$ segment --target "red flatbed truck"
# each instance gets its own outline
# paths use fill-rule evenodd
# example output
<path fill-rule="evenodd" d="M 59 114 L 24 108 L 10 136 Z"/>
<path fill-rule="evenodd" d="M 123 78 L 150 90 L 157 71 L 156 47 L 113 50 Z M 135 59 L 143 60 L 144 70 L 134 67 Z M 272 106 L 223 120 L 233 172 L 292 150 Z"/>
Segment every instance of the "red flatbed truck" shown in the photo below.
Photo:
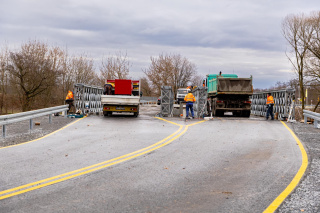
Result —
<path fill-rule="evenodd" d="M 110 85 L 112 90 L 111 94 L 107 95 L 101 95 L 101 102 L 103 106 L 103 112 L 104 116 L 111 116 L 113 112 L 120 113 L 132 113 L 136 118 L 139 114 L 140 94 L 140 80 L 118 79 L 113 80 L 106 80 L 106 85 Z"/>

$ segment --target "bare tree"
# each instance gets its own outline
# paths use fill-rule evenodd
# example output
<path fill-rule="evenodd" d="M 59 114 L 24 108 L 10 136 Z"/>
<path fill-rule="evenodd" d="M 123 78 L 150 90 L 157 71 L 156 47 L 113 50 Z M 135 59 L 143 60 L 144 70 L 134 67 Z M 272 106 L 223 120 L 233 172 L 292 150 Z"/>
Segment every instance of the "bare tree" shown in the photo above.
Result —
<path fill-rule="evenodd" d="M 75 57 L 71 58 L 69 66 L 70 66 L 70 72 L 73 78 L 73 82 L 76 83 L 82 83 L 90 85 L 95 85 L 97 82 L 97 74 L 95 73 L 93 60 L 86 56 L 86 55 L 83 54 L 78 57 Z"/>
<path fill-rule="evenodd" d="M 187 59 L 188 58 L 183 57 L 179 54 L 177 55 L 173 55 L 172 58 L 173 65 L 174 69 L 172 73 L 173 87 L 174 94 L 176 94 L 178 89 L 187 86 L 188 82 L 191 82 L 196 80 L 196 66 Z M 199 85 L 194 83 L 193 83 L 195 85 Z"/>
<path fill-rule="evenodd" d="M 302 109 L 304 109 L 304 103 L 305 95 L 304 88 L 305 68 L 305 62 L 307 57 L 308 51 L 309 46 L 314 32 L 314 27 L 311 23 L 311 19 L 303 14 L 298 15 L 287 15 L 282 24 L 282 31 L 285 38 L 289 44 L 292 50 L 291 52 L 292 54 L 291 56 L 287 55 L 287 56 L 298 76 L 300 88 L 300 96 L 302 100 Z M 294 58 L 290 57 L 293 55 Z"/>
<path fill-rule="evenodd" d="M 197 86 L 202 86 L 203 84 L 204 79 L 205 81 L 205 77 L 198 75 L 196 75 L 192 78 L 191 83 L 192 81 L 192 85 Z"/>
<path fill-rule="evenodd" d="M 12 87 L 16 89 L 16 94 L 18 94 L 20 98 L 22 111 L 26 111 L 32 108 L 37 108 L 37 106 L 33 105 L 35 98 L 43 93 L 47 90 L 55 86 L 57 75 L 54 64 L 54 59 L 51 57 L 49 48 L 47 44 L 36 41 L 31 41 L 27 43 L 22 45 L 20 51 L 10 53 L 10 62 L 8 66 L 8 70 L 10 74 L 10 80 Z"/>
<path fill-rule="evenodd" d="M 113 56 L 110 56 L 106 58 L 103 58 L 102 61 L 100 69 L 100 74 L 102 79 L 124 79 L 128 78 L 131 65 L 128 59 L 127 53 L 124 54 L 120 51 Z"/>
<path fill-rule="evenodd" d="M 309 55 L 307 63 L 308 74 L 311 78 L 312 83 L 311 81 L 310 85 L 315 85 L 311 88 L 319 92 L 320 78 L 320 12 L 318 11 L 319 12 L 315 12 L 311 13 L 310 18 L 310 25 L 312 25 L 314 29 L 314 30 L 310 44 L 308 45 Z M 315 112 L 320 103 L 320 100 L 318 99 L 314 109 Z"/>
<path fill-rule="evenodd" d="M 153 97 L 151 96 L 155 95 L 150 85 L 150 83 L 146 77 L 144 77 L 140 79 L 140 84 L 141 92 L 142 92 L 144 96 L 149 96 Z"/>
<path fill-rule="evenodd" d="M 0 114 L 7 113 L 8 107 L 8 102 L 9 98 L 7 97 L 8 93 L 8 74 L 7 69 L 9 61 L 9 52 L 8 47 L 6 47 L 2 49 L 0 53 Z"/>
<path fill-rule="evenodd" d="M 177 55 L 166 55 L 160 54 L 158 58 L 151 57 L 151 63 L 148 69 L 143 70 L 151 84 L 152 89 L 155 91 L 155 94 L 160 95 L 161 90 L 161 86 L 172 86 L 175 94 L 176 94 L 178 88 L 183 87 L 187 87 L 188 82 L 191 82 L 193 78 L 196 74 L 196 66 L 187 59 L 179 54 Z"/>

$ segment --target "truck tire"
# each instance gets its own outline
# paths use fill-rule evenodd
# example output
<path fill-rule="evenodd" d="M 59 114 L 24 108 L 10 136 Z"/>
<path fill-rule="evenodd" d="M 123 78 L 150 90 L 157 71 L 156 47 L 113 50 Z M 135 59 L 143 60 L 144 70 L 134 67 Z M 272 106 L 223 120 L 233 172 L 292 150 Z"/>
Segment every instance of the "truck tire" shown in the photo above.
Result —
<path fill-rule="evenodd" d="M 233 116 L 238 117 L 243 116 L 243 113 L 241 112 L 233 112 Z"/>
<path fill-rule="evenodd" d="M 214 116 L 223 117 L 224 115 L 224 111 L 220 110 L 216 110 L 216 115 Z"/>
<path fill-rule="evenodd" d="M 140 112 L 134 112 L 134 117 L 138 117 L 139 113 Z"/>
<path fill-rule="evenodd" d="M 112 116 L 112 112 L 104 111 L 103 114 L 106 118 L 108 116 L 111 117 Z"/>
<path fill-rule="evenodd" d="M 250 117 L 250 110 L 247 110 L 245 111 L 242 112 L 242 117 Z"/>

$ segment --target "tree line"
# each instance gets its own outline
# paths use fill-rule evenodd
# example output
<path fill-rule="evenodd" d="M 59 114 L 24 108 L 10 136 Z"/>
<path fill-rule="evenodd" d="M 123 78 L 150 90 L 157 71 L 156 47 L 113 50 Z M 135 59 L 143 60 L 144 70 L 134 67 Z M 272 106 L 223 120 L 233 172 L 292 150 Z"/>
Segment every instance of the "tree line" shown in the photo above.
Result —
<path fill-rule="evenodd" d="M 320 95 L 320 11 L 312 12 L 309 14 L 302 13 L 298 14 L 291 14 L 286 16 L 282 23 L 282 31 L 283 35 L 287 42 L 290 48 L 286 53 L 288 59 L 292 65 L 294 70 L 297 75 L 297 83 L 299 87 L 300 94 L 299 95 L 302 102 L 302 109 L 305 109 L 306 89 L 310 89 L 316 91 Z M 320 101 L 318 98 L 314 112 L 320 103 Z"/>
<path fill-rule="evenodd" d="M 69 55 L 68 50 L 55 46 L 51 46 L 46 43 L 36 40 L 31 40 L 22 44 L 18 50 L 11 50 L 7 47 L 3 47 L 0 52 L 0 114 L 12 113 L 18 111 L 25 111 L 57 105 L 64 104 L 64 100 L 68 90 L 72 90 L 75 83 L 82 83 L 90 85 L 103 86 L 106 79 L 120 79 L 131 78 L 130 73 L 131 64 L 127 54 L 119 51 L 112 55 L 102 58 L 97 72 L 94 60 L 84 53 L 77 55 Z M 290 87 L 299 90 L 299 96 L 302 101 L 302 108 L 305 109 L 306 89 L 320 93 L 320 12 L 312 12 L 309 14 L 291 14 L 286 16 L 282 23 L 282 33 L 289 46 L 286 55 L 298 77 L 288 82 L 278 82 L 274 88 L 278 88 Z M 141 90 L 145 96 L 159 96 L 161 93 L 161 85 L 167 85 L 172 86 L 174 93 L 181 87 L 186 87 L 191 84 L 196 85 L 201 85 L 203 78 L 197 74 L 196 65 L 186 58 L 179 54 L 162 54 L 157 57 L 150 57 L 150 64 L 148 68 L 142 70 L 145 76 L 141 78 Z M 318 98 L 314 111 L 320 103 Z"/>
<path fill-rule="evenodd" d="M 19 111 L 24 111 L 64 104 L 66 94 L 69 90 L 73 90 L 74 84 L 79 83 L 83 83 L 89 85 L 103 86 L 106 79 L 121 79 L 132 78 L 129 73 L 131 66 L 127 54 L 120 51 L 110 56 L 102 58 L 100 64 L 98 72 L 94 62 L 87 54 L 73 55 L 69 55 L 68 51 L 56 46 L 51 46 L 46 43 L 36 40 L 31 40 L 22 44 L 18 50 L 11 50 L 7 47 L 3 47 L 0 52 L 0 114 L 13 113 Z M 151 63 L 149 67 L 143 70 L 146 76 L 141 79 L 141 88 L 144 95 L 149 96 L 160 96 L 162 85 L 172 85 L 175 92 L 179 87 L 187 87 L 187 84 L 196 84 L 202 80 L 197 74 L 196 66 L 187 59 L 179 54 L 160 54 L 160 57 L 150 57 Z"/>

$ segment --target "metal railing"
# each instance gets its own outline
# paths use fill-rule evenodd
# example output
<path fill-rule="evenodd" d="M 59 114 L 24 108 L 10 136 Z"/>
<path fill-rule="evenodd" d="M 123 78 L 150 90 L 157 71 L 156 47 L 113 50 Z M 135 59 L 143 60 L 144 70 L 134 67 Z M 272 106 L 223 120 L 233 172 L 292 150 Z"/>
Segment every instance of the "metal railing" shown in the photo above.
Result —
<path fill-rule="evenodd" d="M 150 101 L 140 100 L 140 105 L 153 105 L 157 104 L 157 101 Z"/>
<path fill-rule="evenodd" d="M 320 113 L 313 112 L 308 110 L 303 110 L 304 122 L 305 123 L 307 123 L 307 119 L 310 118 L 314 119 L 314 127 L 316 128 L 320 128 Z"/>
<path fill-rule="evenodd" d="M 157 98 L 157 97 L 142 96 L 140 99 L 140 105 L 148 105 L 157 104 L 158 99 Z"/>
<path fill-rule="evenodd" d="M 6 136 L 6 125 L 26 120 L 30 120 L 29 124 L 30 130 L 33 128 L 33 118 L 49 115 L 49 123 L 52 123 L 52 114 L 57 113 L 64 111 L 65 111 L 65 116 L 67 115 L 68 105 L 62 105 L 60 106 L 59 106 L 47 108 L 36 110 L 26 112 L 18 113 L 7 115 L 1 115 L 0 118 L 0 125 L 2 125 L 2 137 L 5 138 Z"/>

